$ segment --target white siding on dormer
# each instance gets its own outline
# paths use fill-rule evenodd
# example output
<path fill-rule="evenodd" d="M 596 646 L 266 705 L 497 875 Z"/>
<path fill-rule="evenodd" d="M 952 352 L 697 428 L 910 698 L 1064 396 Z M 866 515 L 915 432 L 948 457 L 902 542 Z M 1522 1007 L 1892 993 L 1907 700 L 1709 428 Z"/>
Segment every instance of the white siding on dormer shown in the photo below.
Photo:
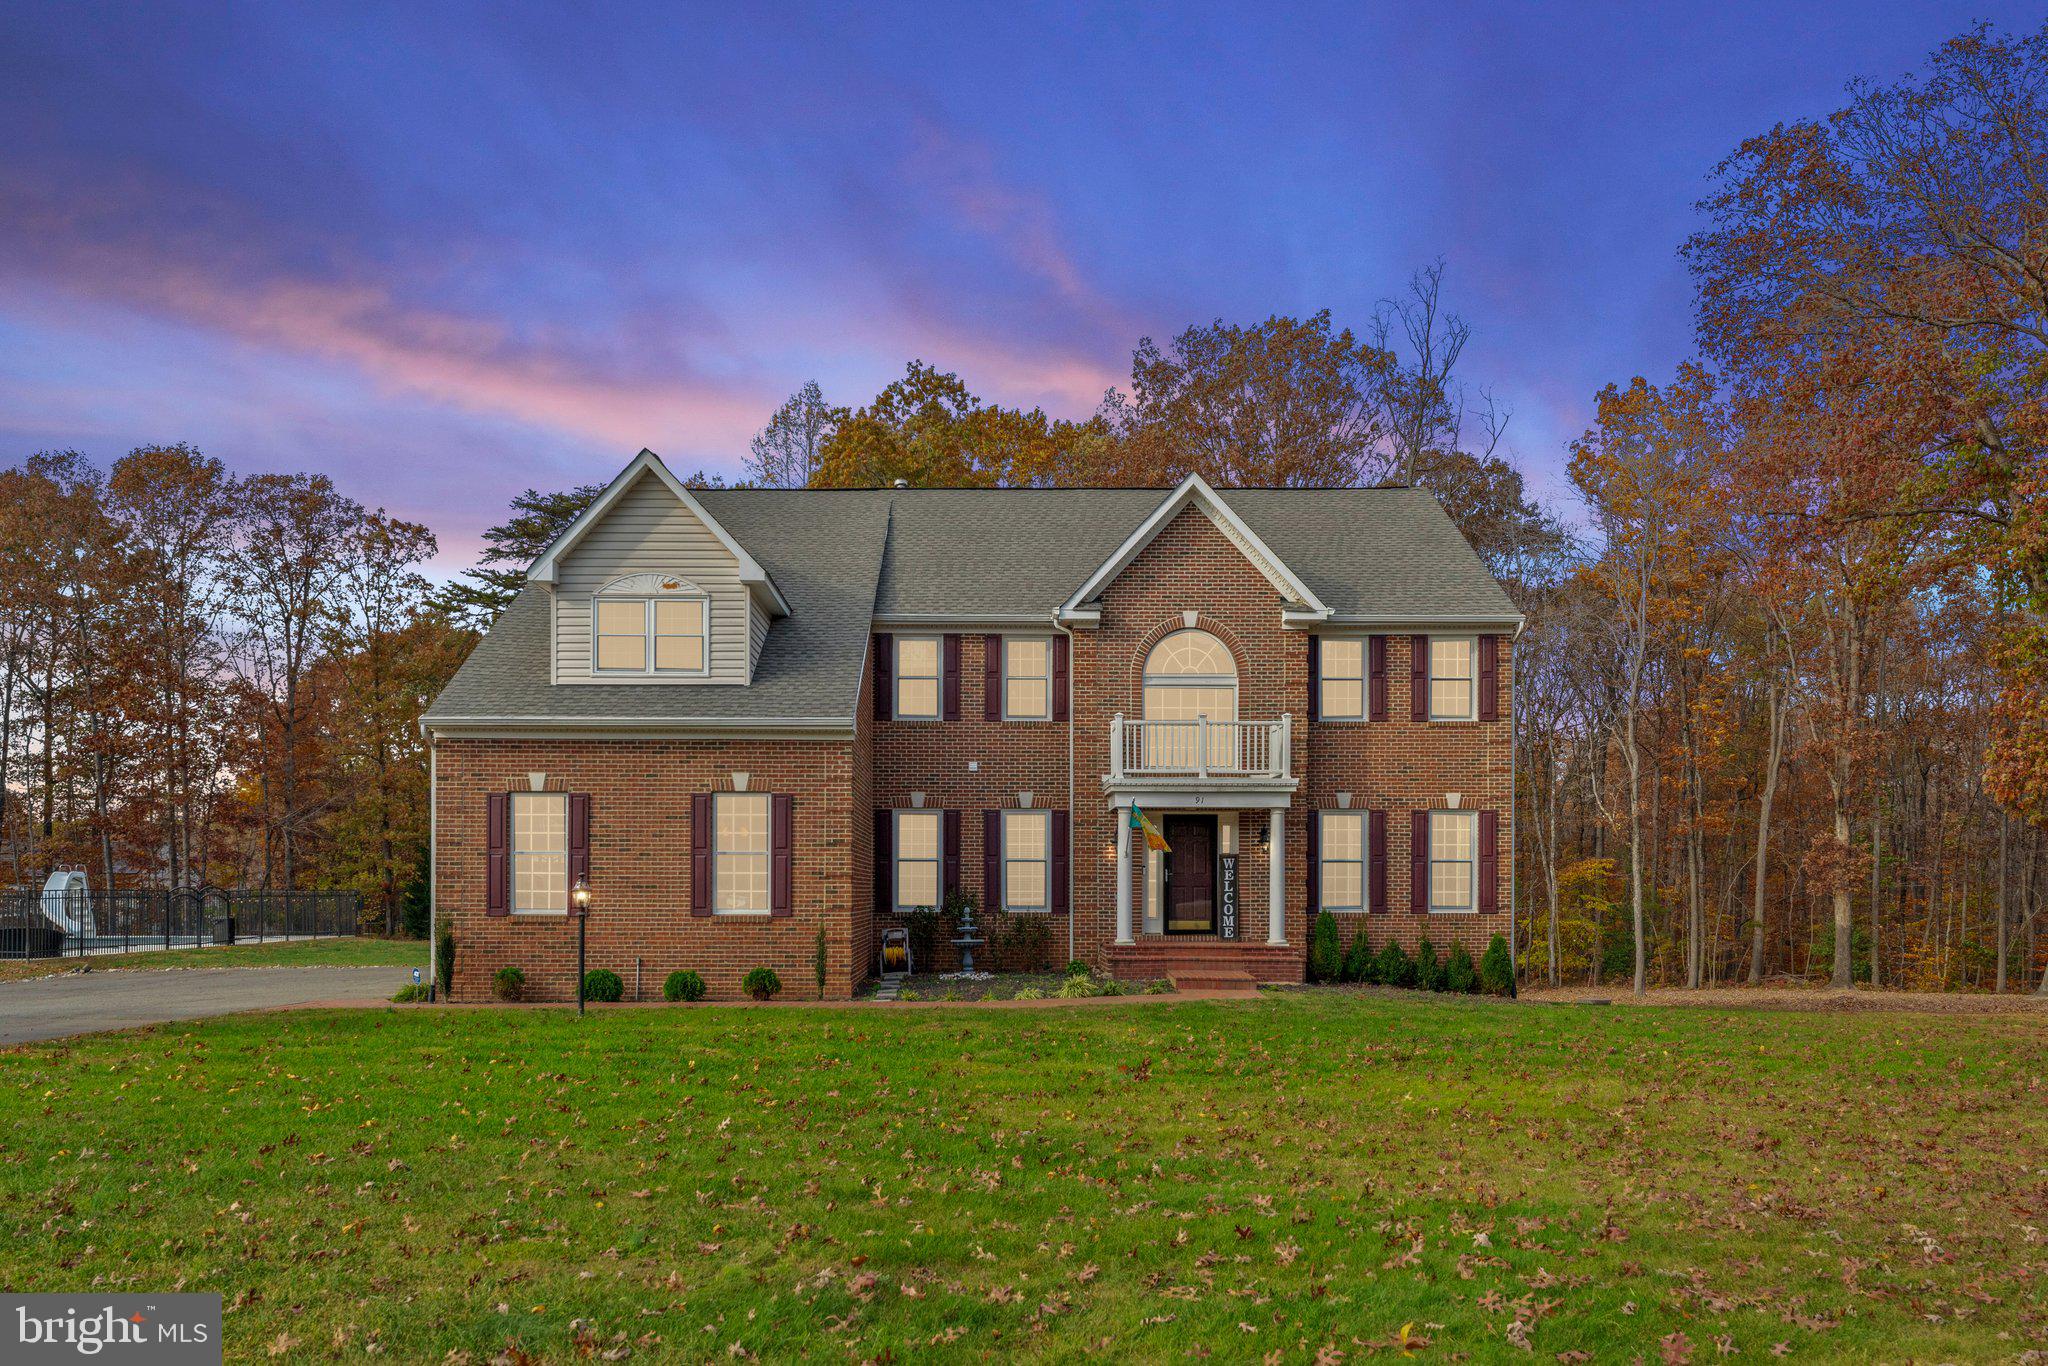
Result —
<path fill-rule="evenodd" d="M 554 680 L 559 683 L 693 686 L 748 683 L 758 646 L 753 639 L 751 595 L 739 580 L 737 558 L 651 473 L 642 475 L 560 561 L 554 592 Z M 709 674 L 703 678 L 594 676 L 591 667 L 592 595 L 616 578 L 636 571 L 676 574 L 702 588 L 709 596 Z"/>

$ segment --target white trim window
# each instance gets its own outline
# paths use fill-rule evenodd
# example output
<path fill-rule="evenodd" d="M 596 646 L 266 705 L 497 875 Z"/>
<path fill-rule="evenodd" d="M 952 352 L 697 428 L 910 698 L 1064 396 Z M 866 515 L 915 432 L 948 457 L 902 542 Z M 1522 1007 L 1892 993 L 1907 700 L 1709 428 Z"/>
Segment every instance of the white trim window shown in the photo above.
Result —
<path fill-rule="evenodd" d="M 1319 839 L 1320 871 L 1320 909 L 1335 912 L 1361 912 L 1365 910 L 1366 827 L 1364 811 L 1337 810 L 1320 812 L 1321 826 Z"/>
<path fill-rule="evenodd" d="M 568 796 L 565 792 L 516 792 L 511 794 L 513 912 L 524 914 L 567 914 L 567 872 Z"/>
<path fill-rule="evenodd" d="M 1468 721 L 1476 718 L 1476 638 L 1469 636 L 1431 636 L 1429 640 L 1430 718 L 1434 721 Z"/>
<path fill-rule="evenodd" d="M 1004 636 L 1002 640 L 1004 655 L 1003 663 L 1004 715 L 1005 720 L 1048 720 L 1051 715 L 1051 676 L 1052 642 L 1048 637 L 1020 637 Z"/>
<path fill-rule="evenodd" d="M 900 810 L 895 813 L 894 858 L 895 909 L 898 913 L 940 906 L 940 863 L 943 835 L 941 810 Z"/>
<path fill-rule="evenodd" d="M 598 675 L 702 676 L 708 673 L 708 597 L 694 585 L 667 575 L 635 575 L 614 581 L 592 599 L 592 671 Z"/>
<path fill-rule="evenodd" d="M 1238 683 L 1235 661 L 1227 646 L 1213 634 L 1197 628 L 1185 628 L 1164 636 L 1148 653 L 1142 674 L 1142 699 L 1144 719 L 1143 761 L 1148 767 L 1194 769 L 1203 762 L 1197 720 L 1233 722 L 1237 719 Z M 1209 730 L 1207 766 L 1226 770 L 1237 762 L 1237 737 L 1233 727 L 1223 726 Z"/>
<path fill-rule="evenodd" d="M 1434 810 L 1430 814 L 1429 885 L 1429 908 L 1432 913 L 1475 913 L 1478 882 L 1477 855 L 1477 812 L 1464 810 Z"/>
<path fill-rule="evenodd" d="M 940 716 L 942 661 L 942 638 L 935 636 L 899 636 L 895 638 L 894 718 L 898 720 L 937 720 Z"/>
<path fill-rule="evenodd" d="M 770 913 L 770 794 L 762 793 L 721 792 L 714 794 L 713 909 L 715 914 L 745 915 Z"/>
<path fill-rule="evenodd" d="M 1050 810 L 1011 810 L 1003 812 L 1003 884 L 1005 911 L 1041 912 L 1049 910 L 1050 874 Z"/>
<path fill-rule="evenodd" d="M 1326 720 L 1363 720 L 1365 716 L 1366 693 L 1365 682 L 1365 640 L 1358 638 L 1324 637 L 1319 644 L 1319 665 L 1321 676 L 1320 716 Z"/>

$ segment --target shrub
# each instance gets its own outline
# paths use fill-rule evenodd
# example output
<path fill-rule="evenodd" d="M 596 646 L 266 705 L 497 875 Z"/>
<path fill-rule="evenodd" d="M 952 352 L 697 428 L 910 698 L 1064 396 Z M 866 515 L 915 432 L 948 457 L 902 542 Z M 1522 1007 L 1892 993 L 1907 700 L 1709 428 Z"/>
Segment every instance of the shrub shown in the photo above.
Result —
<path fill-rule="evenodd" d="M 512 966 L 498 968 L 492 979 L 492 994 L 494 998 L 503 1001 L 517 1001 L 522 998 L 525 980 L 524 973 L 520 968 Z"/>
<path fill-rule="evenodd" d="M 439 937 L 435 958 L 435 964 L 441 992 L 445 995 L 451 991 L 455 962 L 456 945 L 451 930 L 443 929 Z"/>
<path fill-rule="evenodd" d="M 956 1002 L 964 999 L 959 988 L 955 986 L 947 986 L 941 993 L 939 1000 L 949 1002 Z"/>
<path fill-rule="evenodd" d="M 1361 924 L 1356 930 L 1344 956 L 1341 969 L 1342 980 L 1348 982 L 1368 983 L 1376 980 L 1375 962 L 1365 927 Z"/>
<path fill-rule="evenodd" d="M 1480 987 L 1486 994 L 1511 996 L 1515 994 L 1512 957 L 1505 938 L 1495 933 L 1481 959 L 1478 970 Z"/>
<path fill-rule="evenodd" d="M 1311 981 L 1330 982 L 1338 980 L 1341 969 L 1341 957 L 1337 924 L 1334 916 L 1326 910 L 1317 915 L 1312 928 L 1308 956 L 1308 975 Z"/>
<path fill-rule="evenodd" d="M 768 1001 L 781 992 L 782 984 L 778 976 L 771 968 L 757 967 L 748 971 L 742 983 L 743 989 L 747 995 L 758 1001 Z"/>
<path fill-rule="evenodd" d="M 1398 942 L 1390 941 L 1381 951 L 1377 958 L 1377 976 L 1380 983 L 1395 987 L 1413 987 L 1416 983 L 1416 964 Z"/>
<path fill-rule="evenodd" d="M 1026 912 L 1007 916 L 1003 944 L 1008 963 L 1014 970 L 1037 971 L 1049 962 L 1052 939 L 1050 915 Z"/>
<path fill-rule="evenodd" d="M 923 999 L 921 993 L 911 988 L 903 988 L 899 993 L 896 999 L 900 1001 L 914 1002 Z"/>
<path fill-rule="evenodd" d="M 1125 994 L 1124 986 L 1113 978 L 1107 978 L 1100 985 L 1099 994 L 1108 997 L 1116 997 Z"/>
<path fill-rule="evenodd" d="M 1091 997 L 1099 993 L 1097 988 L 1091 979 L 1085 976 L 1067 977 L 1056 993 L 1059 998 L 1075 999 Z"/>
<path fill-rule="evenodd" d="M 1427 991 L 1440 991 L 1444 989 L 1442 970 L 1434 947 L 1427 937 L 1423 937 L 1419 942 L 1415 963 L 1415 987 Z"/>
<path fill-rule="evenodd" d="M 1157 979 L 1147 983 L 1145 987 L 1146 994 L 1171 994 L 1176 990 L 1170 979 Z"/>
<path fill-rule="evenodd" d="M 1444 989 L 1452 993 L 1467 994 L 1477 991 L 1479 978 L 1476 966 L 1468 950 L 1460 943 L 1455 945 L 1445 959 L 1442 975 Z"/>
<path fill-rule="evenodd" d="M 1022 1001 L 1044 999 L 1044 992 L 1038 988 L 1030 987 L 1024 987 L 1016 991 L 1012 999 Z"/>
<path fill-rule="evenodd" d="M 622 999 L 624 986 L 623 981 L 619 974 L 609 969 L 599 968 L 587 971 L 582 982 L 585 1000 L 600 1002 L 617 1002 Z"/>
<path fill-rule="evenodd" d="M 1064 970 L 1064 975 L 1069 977 L 1090 975 L 1091 970 L 1088 964 L 1082 960 L 1076 959 L 1069 961 Z"/>
<path fill-rule="evenodd" d="M 921 972 L 934 971 L 934 956 L 942 927 L 942 914 L 937 908 L 927 906 L 904 911 L 900 916 L 908 933 L 914 968 Z"/>
<path fill-rule="evenodd" d="M 391 998 L 392 1002 L 401 1003 L 423 1002 L 428 999 L 428 989 L 424 983 L 406 983 Z"/>
<path fill-rule="evenodd" d="M 817 931 L 814 950 L 814 966 L 816 991 L 819 1002 L 824 999 L 828 966 L 826 933 L 822 925 Z"/>
<path fill-rule="evenodd" d="M 695 1002 L 703 999 L 707 990 L 705 982 L 699 974 L 692 970 L 681 970 L 669 974 L 664 982 L 662 990 L 664 999 L 670 1002 Z"/>
<path fill-rule="evenodd" d="M 400 916 L 402 933 L 407 939 L 425 940 L 430 932 L 431 910 L 427 882 L 422 876 L 407 883 L 402 894 Z"/>

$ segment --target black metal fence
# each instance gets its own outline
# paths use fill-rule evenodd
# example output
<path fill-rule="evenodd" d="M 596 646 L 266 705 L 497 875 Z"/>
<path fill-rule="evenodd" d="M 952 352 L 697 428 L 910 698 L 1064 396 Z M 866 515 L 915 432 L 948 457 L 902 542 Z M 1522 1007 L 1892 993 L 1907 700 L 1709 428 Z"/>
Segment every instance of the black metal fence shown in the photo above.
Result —
<path fill-rule="evenodd" d="M 359 893 L 346 891 L 178 890 L 0 891 L 0 959 L 47 958 L 311 938 L 357 935 L 361 906 Z"/>

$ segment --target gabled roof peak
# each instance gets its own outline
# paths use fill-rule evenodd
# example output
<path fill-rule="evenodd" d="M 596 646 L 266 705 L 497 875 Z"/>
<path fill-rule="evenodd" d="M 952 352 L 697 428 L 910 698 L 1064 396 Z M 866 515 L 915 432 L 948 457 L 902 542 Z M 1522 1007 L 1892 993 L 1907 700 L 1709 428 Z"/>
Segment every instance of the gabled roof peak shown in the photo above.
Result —
<path fill-rule="evenodd" d="M 1186 476 L 1060 609 L 1061 620 L 1086 623 L 1099 619 L 1099 608 L 1088 607 L 1186 506 L 1197 504 L 1296 610 L 1293 615 L 1323 620 L 1332 614 L 1309 586 L 1273 552 L 1213 486 L 1196 473 Z"/>
<path fill-rule="evenodd" d="M 644 474 L 653 474 L 686 507 L 736 559 L 740 580 L 777 615 L 788 615 L 788 604 L 758 561 L 727 531 L 651 449 L 643 448 L 580 515 L 565 528 L 527 571 L 529 582 L 556 584 L 560 561 Z"/>

